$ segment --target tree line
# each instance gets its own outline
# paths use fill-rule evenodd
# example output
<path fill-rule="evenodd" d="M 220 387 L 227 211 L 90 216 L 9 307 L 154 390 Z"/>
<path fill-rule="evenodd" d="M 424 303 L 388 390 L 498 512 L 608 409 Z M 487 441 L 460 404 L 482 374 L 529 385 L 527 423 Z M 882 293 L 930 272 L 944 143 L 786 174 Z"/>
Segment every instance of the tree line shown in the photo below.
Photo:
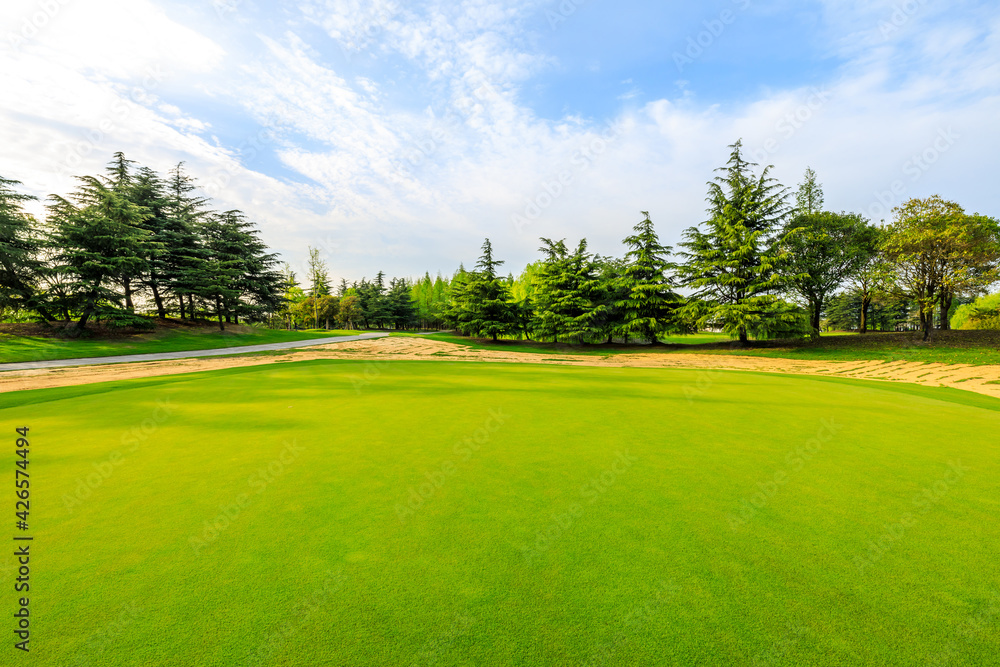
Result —
<path fill-rule="evenodd" d="M 843 329 L 897 328 L 911 322 L 928 338 L 933 327 L 947 328 L 952 307 L 984 292 L 1000 278 L 1000 223 L 992 217 L 966 213 L 959 205 L 936 196 L 908 201 L 894 209 L 891 222 L 878 226 L 857 213 L 825 211 L 823 190 L 811 168 L 794 193 L 770 176 L 770 165 L 756 172 L 757 165 L 745 160 L 740 141 L 732 145 L 729 160 L 708 185 L 708 221 L 685 230 L 677 251 L 660 243 L 648 212 L 624 241 L 624 258 L 603 257 L 588 252 L 586 238 L 572 248 L 564 240 L 540 239 L 542 259 L 528 267 L 519 279 L 502 276 L 489 238 L 473 271 L 459 270 L 450 283 L 444 321 L 466 334 L 487 337 L 513 336 L 574 343 L 621 339 L 656 341 L 663 335 L 709 329 L 726 332 L 740 341 L 820 333 L 823 318 Z"/>
<path fill-rule="evenodd" d="M 29 312 L 46 322 L 75 321 L 75 330 L 83 330 L 91 319 L 122 327 L 150 328 L 153 322 L 136 314 L 136 301 L 150 302 L 158 318 L 176 314 L 181 318 L 213 317 L 223 329 L 226 322 L 261 321 L 282 307 L 283 278 L 276 255 L 268 251 L 255 224 L 240 210 L 213 211 L 208 198 L 195 195 L 195 184 L 180 163 L 164 176 L 117 153 L 103 174 L 78 177 L 79 186 L 70 196 L 50 195 L 45 220 L 37 220 L 22 208 L 32 197 L 16 192 L 19 182 L 0 178 L 0 308 L 10 314 Z"/>
<path fill-rule="evenodd" d="M 285 328 L 453 328 L 467 335 L 587 343 L 619 339 L 656 341 L 665 335 L 709 329 L 725 332 L 741 341 L 819 333 L 823 324 L 847 330 L 922 328 L 926 339 L 935 323 L 945 329 L 954 308 L 987 291 L 1000 277 L 1000 224 L 992 217 L 966 213 L 961 206 L 937 196 L 910 200 L 893 210 L 893 220 L 879 226 L 856 213 L 825 211 L 823 190 L 811 168 L 794 192 L 744 158 L 741 141 L 731 145 L 729 160 L 708 184 L 708 220 L 684 231 L 676 250 L 661 243 L 648 212 L 623 241 L 625 253 L 619 258 L 591 253 L 585 238 L 573 246 L 564 239 L 540 238 L 540 258 L 517 275 L 504 275 L 489 238 L 471 271 L 461 265 L 451 277 L 388 278 L 385 273 L 334 287 L 318 250 L 311 248 L 304 283 L 262 243 L 257 228 L 240 210 L 213 212 L 209 199 L 195 195 L 195 184 L 179 164 L 164 177 L 117 154 L 103 175 L 79 177 L 80 187 L 68 197 L 50 196 L 44 222 L 22 211 L 30 197 L 16 192 L 17 181 L 0 179 L 0 309 L 49 321 L 73 319 L 80 330 L 93 318 L 116 326 L 149 326 L 136 312 L 137 301 L 160 317 L 213 317 L 220 324 L 243 321 Z M 971 313 L 987 322 L 996 313 Z"/>

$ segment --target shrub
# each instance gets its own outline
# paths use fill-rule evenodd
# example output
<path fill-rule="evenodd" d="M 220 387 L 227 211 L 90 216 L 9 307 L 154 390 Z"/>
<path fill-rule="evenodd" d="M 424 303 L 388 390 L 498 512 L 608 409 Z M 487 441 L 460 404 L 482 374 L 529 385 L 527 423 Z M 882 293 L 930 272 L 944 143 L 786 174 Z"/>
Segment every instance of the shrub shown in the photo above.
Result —
<path fill-rule="evenodd" d="M 956 310 L 950 322 L 952 329 L 1000 329 L 1000 293 L 979 297 L 974 303 L 961 305 Z"/>

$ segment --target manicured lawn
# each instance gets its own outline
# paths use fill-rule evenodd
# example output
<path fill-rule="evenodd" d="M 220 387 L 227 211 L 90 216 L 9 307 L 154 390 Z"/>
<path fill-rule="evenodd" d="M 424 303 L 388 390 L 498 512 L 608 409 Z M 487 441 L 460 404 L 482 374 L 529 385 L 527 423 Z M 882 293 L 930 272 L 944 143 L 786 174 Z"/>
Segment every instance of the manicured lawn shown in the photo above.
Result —
<path fill-rule="evenodd" d="M 661 339 L 661 342 L 670 345 L 694 345 L 727 342 L 731 341 L 731 337 L 727 334 L 707 332 L 699 332 L 699 333 L 687 335 L 673 335 Z"/>
<path fill-rule="evenodd" d="M 246 327 L 229 328 L 225 332 L 207 327 L 194 329 L 172 328 L 120 338 L 92 338 L 72 339 L 14 335 L 0 333 L 0 363 L 22 362 L 55 359 L 68 359 L 122 355 L 211 349 L 313 339 L 341 335 L 354 335 L 362 332 L 356 331 L 313 330 L 297 331 L 271 330 Z"/>
<path fill-rule="evenodd" d="M 320 361 L 0 395 L 0 429 L 9 439 L 8 475 L 13 478 L 14 427 L 31 426 L 32 665 L 183 665 L 857 665 L 993 665 L 1000 654 L 1000 448 L 1000 402 L 958 390 L 744 373 L 421 362 L 372 363 Z M 0 586 L 11 592 L 16 571 L 11 547 L 0 558 Z M 30 664 L 6 642 L 0 664 Z"/>

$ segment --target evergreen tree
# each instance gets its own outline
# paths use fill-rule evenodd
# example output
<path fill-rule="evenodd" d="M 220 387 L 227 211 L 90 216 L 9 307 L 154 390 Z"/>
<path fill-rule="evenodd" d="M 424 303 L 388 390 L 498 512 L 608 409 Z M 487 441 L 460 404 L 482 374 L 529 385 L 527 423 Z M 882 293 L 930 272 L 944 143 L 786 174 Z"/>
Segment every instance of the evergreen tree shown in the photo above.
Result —
<path fill-rule="evenodd" d="M 563 240 L 556 242 L 543 238 L 541 250 L 546 256 L 541 265 L 536 279 L 533 300 L 533 330 L 540 336 L 572 343 L 588 342 L 603 335 L 602 319 L 607 309 L 602 298 L 602 284 L 594 258 L 587 250 L 586 239 L 581 240 L 574 252 L 570 254 Z"/>
<path fill-rule="evenodd" d="M 505 262 L 494 259 L 491 242 L 487 238 L 482 247 L 482 252 L 471 279 L 465 290 L 465 305 L 468 310 L 466 324 L 470 334 L 491 337 L 496 342 L 499 336 L 509 333 L 514 327 L 516 322 L 514 308 L 510 300 L 510 287 L 506 279 L 497 275 L 497 268 Z"/>
<path fill-rule="evenodd" d="M 598 267 L 602 298 L 605 308 L 600 319 L 603 334 L 608 344 L 612 343 L 616 334 L 621 328 L 624 323 L 624 311 L 618 304 L 625 302 L 631 291 L 624 279 L 627 262 L 623 259 L 610 257 L 598 257 L 594 259 Z"/>
<path fill-rule="evenodd" d="M 23 204 L 35 198 L 18 192 L 14 189 L 21 182 L 0 178 L 0 309 L 29 310 L 36 312 L 47 322 L 53 319 L 44 302 L 44 294 L 39 290 L 45 268 L 40 256 L 42 243 L 34 218 L 23 211 Z"/>
<path fill-rule="evenodd" d="M 709 183 L 709 220 L 705 224 L 705 232 L 695 226 L 685 231 L 682 256 L 686 261 L 680 269 L 685 285 L 694 290 L 693 302 L 690 307 L 699 326 L 718 326 L 745 345 L 750 335 L 766 337 L 797 325 L 802 315 L 778 297 L 788 281 L 785 266 L 788 260 L 780 245 L 784 237 L 781 230 L 788 212 L 786 190 L 769 176 L 771 166 L 764 168 L 759 178 L 753 175 L 752 168 L 757 165 L 745 161 L 742 154 L 742 142 L 732 144 L 728 166 L 718 169 L 722 174 Z"/>
<path fill-rule="evenodd" d="M 213 305 L 220 330 L 224 330 L 224 322 L 229 321 L 237 305 L 240 295 L 239 281 L 244 271 L 244 239 L 241 227 L 245 223 L 238 211 L 229 211 L 221 215 L 208 217 L 202 223 L 200 228 L 205 257 L 199 267 L 201 271 L 195 282 L 194 293 Z"/>
<path fill-rule="evenodd" d="M 448 324 L 464 335 L 471 335 L 472 331 L 469 326 L 469 320 L 473 307 L 469 290 L 470 284 L 474 278 L 473 274 L 468 272 L 462 264 L 450 280 L 447 291 L 447 306 L 445 310 L 445 318 Z"/>
<path fill-rule="evenodd" d="M 208 199 L 192 195 L 195 187 L 192 179 L 185 173 L 182 161 L 172 169 L 167 180 L 165 203 L 163 211 L 166 221 L 162 234 L 166 243 L 164 259 L 164 278 L 178 302 L 180 318 L 184 319 L 186 311 L 194 319 L 194 296 L 202 290 L 203 264 L 207 257 L 207 253 L 200 239 L 200 224 L 208 212 L 206 206 Z"/>
<path fill-rule="evenodd" d="M 114 154 L 113 159 L 106 169 L 106 175 L 103 179 L 106 186 L 119 196 L 131 201 L 141 208 L 142 204 L 136 202 L 134 187 L 134 180 L 132 171 L 136 162 L 126 159 L 124 153 L 119 151 Z M 149 256 L 142 258 L 146 261 L 137 265 L 124 264 L 123 268 L 126 272 L 115 277 L 124 294 L 124 308 L 130 312 L 134 312 L 133 287 L 141 279 L 142 275 L 148 268 Z M 155 240 L 149 246 L 150 255 L 155 254 L 156 250 Z M 144 229 L 148 229 L 146 220 L 138 225 Z M 145 212 L 151 215 L 149 211 Z"/>
<path fill-rule="evenodd" d="M 635 234 L 625 238 L 624 242 L 629 249 L 625 256 L 626 262 L 621 275 L 622 296 L 616 303 L 620 322 L 617 327 L 617 333 L 626 337 L 635 337 L 655 344 L 663 332 L 677 329 L 675 312 L 682 304 L 682 299 L 670 289 L 671 280 L 667 273 L 673 268 L 667 259 L 671 251 L 670 247 L 661 245 L 648 212 L 642 212 L 645 218 L 634 227 Z"/>
<path fill-rule="evenodd" d="M 169 274 L 169 250 L 174 239 L 171 229 L 171 223 L 166 216 L 165 211 L 167 203 L 163 181 L 155 171 L 147 167 L 140 167 L 131 187 L 131 199 L 137 205 L 146 209 L 149 215 L 141 226 L 150 232 L 153 243 L 153 248 L 147 262 L 147 270 L 144 281 L 152 296 L 158 317 L 165 318 L 167 314 L 165 300 L 168 284 L 165 276 Z"/>
<path fill-rule="evenodd" d="M 82 330 L 103 302 L 121 306 L 121 296 L 111 288 L 114 282 L 124 275 L 139 275 L 144 271 L 152 245 L 151 234 L 141 226 L 149 215 L 148 211 L 132 203 L 125 194 L 117 192 L 94 176 L 78 177 L 82 184 L 71 201 L 54 195 L 48 211 L 55 228 L 52 237 L 52 244 L 55 249 L 56 270 L 72 276 L 71 292 L 80 313 L 78 328 Z"/>
<path fill-rule="evenodd" d="M 395 278 L 390 281 L 390 286 L 386 297 L 393 327 L 398 330 L 407 329 L 413 326 L 417 318 L 417 309 L 412 297 L 412 290 L 407 278 Z"/>
<path fill-rule="evenodd" d="M 807 167 L 803 181 L 796 192 L 795 197 L 796 202 L 795 213 L 799 215 L 806 215 L 820 212 L 823 208 L 824 198 L 822 187 L 817 180 L 816 174 L 811 168 Z"/>
<path fill-rule="evenodd" d="M 419 321 L 422 328 L 441 327 L 444 323 L 444 314 L 447 303 L 446 294 L 447 282 L 438 274 L 436 278 L 432 280 L 428 271 L 423 277 L 411 286 L 411 296 L 416 312 L 415 316 Z"/>

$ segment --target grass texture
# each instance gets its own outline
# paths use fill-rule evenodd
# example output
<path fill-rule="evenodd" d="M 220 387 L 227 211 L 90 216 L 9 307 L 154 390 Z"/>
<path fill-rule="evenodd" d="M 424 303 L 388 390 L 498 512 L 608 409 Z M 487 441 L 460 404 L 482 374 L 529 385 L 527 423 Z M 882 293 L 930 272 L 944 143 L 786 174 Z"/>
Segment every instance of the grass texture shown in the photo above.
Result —
<path fill-rule="evenodd" d="M 846 665 L 991 664 L 1000 653 L 1000 502 L 1000 402 L 966 392 L 882 383 L 729 372 L 418 362 L 315 361 L 0 395 L 0 427 L 10 440 L 9 477 L 13 478 L 14 427 L 30 426 L 33 665 L 85 666 L 166 665 Z M 17 566 L 9 548 L 0 559 L 0 585 L 10 591 Z M 29 664 L 8 642 L 0 651 L 0 664 Z"/>
<path fill-rule="evenodd" d="M 202 350 L 316 339 L 332 336 L 357 335 L 358 331 L 313 330 L 299 331 L 271 330 L 239 326 L 223 331 L 206 327 L 192 328 L 162 328 L 155 332 L 131 335 L 118 338 L 84 338 L 74 339 L 43 336 L 26 336 L 0 333 L 0 363 L 7 363 L 168 352 Z"/>

